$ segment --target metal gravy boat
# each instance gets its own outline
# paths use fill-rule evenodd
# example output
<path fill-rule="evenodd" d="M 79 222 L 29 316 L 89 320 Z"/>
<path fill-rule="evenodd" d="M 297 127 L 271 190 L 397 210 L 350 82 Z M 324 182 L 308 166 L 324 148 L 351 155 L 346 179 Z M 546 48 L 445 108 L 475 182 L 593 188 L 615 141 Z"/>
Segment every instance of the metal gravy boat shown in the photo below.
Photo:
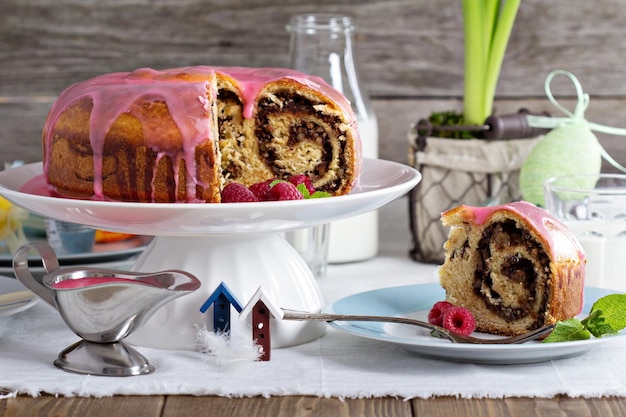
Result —
<path fill-rule="evenodd" d="M 176 298 L 194 291 L 202 285 L 194 275 L 183 271 L 172 270 L 150 273 L 142 273 L 95 268 L 60 268 L 55 252 L 46 242 L 34 242 L 21 247 L 16 253 L 13 260 L 13 269 L 18 280 L 57 310 L 70 329 L 82 339 L 62 351 L 54 362 L 57 367 L 71 372 L 107 376 L 128 376 L 152 373 L 155 367 L 134 348 L 122 340 L 143 324 L 162 305 Z M 31 274 L 28 263 L 29 253 L 33 248 L 41 257 L 46 274 L 39 283 Z"/>

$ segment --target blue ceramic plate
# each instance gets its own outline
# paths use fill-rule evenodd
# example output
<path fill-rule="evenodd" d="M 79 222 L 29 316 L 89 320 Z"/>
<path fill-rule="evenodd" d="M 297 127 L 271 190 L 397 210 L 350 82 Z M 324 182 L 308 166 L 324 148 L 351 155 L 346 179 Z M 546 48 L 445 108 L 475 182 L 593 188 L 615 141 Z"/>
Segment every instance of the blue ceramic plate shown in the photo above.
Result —
<path fill-rule="evenodd" d="M 533 363 L 573 357 L 583 354 L 600 345 L 616 340 L 619 336 L 560 343 L 544 343 L 534 341 L 523 344 L 505 345 L 488 345 L 454 344 L 446 340 L 432 337 L 428 330 L 405 325 L 386 323 L 340 322 L 332 322 L 332 326 L 342 331 L 358 336 L 396 344 L 410 352 L 426 357 L 451 361 L 485 364 L 516 364 Z M 435 302 L 445 299 L 445 293 L 439 284 L 423 284 L 379 289 L 348 296 L 327 307 L 326 313 L 397 316 L 411 317 L 427 321 L 427 312 Z M 616 293 L 616 291 L 587 287 L 585 291 L 585 302 L 581 316 L 586 316 L 596 300 L 606 295 Z M 480 337 L 498 337 L 493 335 L 475 334 Z"/>

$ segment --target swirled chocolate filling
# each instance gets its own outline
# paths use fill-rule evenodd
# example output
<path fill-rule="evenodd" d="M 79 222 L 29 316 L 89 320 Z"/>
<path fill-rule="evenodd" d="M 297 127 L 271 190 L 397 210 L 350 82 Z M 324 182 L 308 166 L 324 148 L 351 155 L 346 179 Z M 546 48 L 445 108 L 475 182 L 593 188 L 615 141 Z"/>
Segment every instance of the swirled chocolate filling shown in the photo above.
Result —
<path fill-rule="evenodd" d="M 485 229 L 482 237 L 478 244 L 478 254 L 473 285 L 474 292 L 483 299 L 487 307 L 508 322 L 514 321 L 529 316 L 534 316 L 537 325 L 541 325 L 543 318 L 539 313 L 545 310 L 547 299 L 547 285 L 549 270 L 549 258 L 541 246 L 529 232 L 518 227 L 515 221 L 511 220 L 492 224 Z M 506 295 L 501 293 L 506 290 Z"/>
<path fill-rule="evenodd" d="M 306 174 L 314 181 L 327 175 L 330 166 L 334 159 L 338 158 L 340 167 L 345 166 L 344 154 L 346 142 L 338 139 L 343 136 L 339 128 L 342 121 L 338 118 L 318 112 L 311 101 L 299 95 L 286 93 L 275 95 L 273 100 L 266 98 L 258 102 L 255 129 L 255 135 L 258 139 L 259 153 L 276 176 L 281 178 L 294 173 L 285 167 L 292 165 L 290 161 L 286 161 L 287 155 L 279 152 L 284 153 L 285 146 L 291 150 L 297 147 L 301 150 L 287 156 L 291 159 L 300 159 L 299 164 L 307 169 L 302 172 L 296 172 Z M 318 189 L 329 192 L 336 191 L 341 185 L 340 178 L 336 176 L 332 177 Z M 316 156 L 308 156 L 307 151 Z"/>
<path fill-rule="evenodd" d="M 239 178 L 243 176 L 246 164 L 250 162 L 244 159 L 239 151 L 244 144 L 245 137 L 243 131 L 243 106 L 240 100 L 234 92 L 223 89 L 219 89 L 218 100 L 218 127 L 220 142 L 220 146 L 223 156 L 221 162 L 222 176 L 225 178 Z M 243 160 L 238 160 L 235 155 L 239 156 Z"/>

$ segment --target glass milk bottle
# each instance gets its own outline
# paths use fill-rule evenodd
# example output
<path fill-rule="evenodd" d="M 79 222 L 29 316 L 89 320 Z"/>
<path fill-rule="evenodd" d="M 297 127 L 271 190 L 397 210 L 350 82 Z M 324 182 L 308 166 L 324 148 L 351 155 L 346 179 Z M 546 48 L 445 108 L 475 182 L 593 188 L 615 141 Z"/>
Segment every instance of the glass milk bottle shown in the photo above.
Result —
<path fill-rule="evenodd" d="M 347 16 L 321 13 L 296 15 L 292 17 L 286 29 L 291 33 L 290 53 L 292 67 L 299 71 L 320 77 L 345 95 L 351 103 L 356 116 L 363 145 L 363 157 L 368 158 L 378 158 L 378 131 L 377 120 L 367 93 L 359 81 L 352 51 L 353 37 L 355 27 L 351 18 Z M 378 213 L 373 211 L 366 214 L 331 223 L 329 235 L 328 261 L 332 263 L 350 262 L 368 259 L 375 256 L 378 250 Z"/>

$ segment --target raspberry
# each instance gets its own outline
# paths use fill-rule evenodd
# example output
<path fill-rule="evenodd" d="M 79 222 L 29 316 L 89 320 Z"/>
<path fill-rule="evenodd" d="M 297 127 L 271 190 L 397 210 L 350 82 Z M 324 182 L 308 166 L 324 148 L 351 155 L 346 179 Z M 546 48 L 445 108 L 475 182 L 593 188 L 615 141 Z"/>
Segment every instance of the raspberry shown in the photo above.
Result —
<path fill-rule="evenodd" d="M 455 306 L 447 301 L 440 301 L 435 303 L 431 309 L 428 314 L 428 322 L 438 326 L 442 326 L 442 322 L 443 316 L 444 311 L 451 307 Z"/>
<path fill-rule="evenodd" d="M 282 181 L 275 184 L 270 190 L 270 195 L 273 200 L 280 200 L 278 201 L 287 200 L 299 200 L 304 198 L 296 186 L 289 182 Z"/>
<path fill-rule="evenodd" d="M 270 199 L 270 185 L 275 179 L 271 179 L 265 181 L 253 184 L 248 188 L 252 191 L 259 201 L 266 201 Z"/>
<path fill-rule="evenodd" d="M 222 191 L 221 198 L 223 203 L 253 202 L 259 201 L 253 192 L 243 185 L 235 182 L 230 182 L 232 183 L 227 184 Z"/>
<path fill-rule="evenodd" d="M 315 193 L 316 190 L 308 176 L 304 174 L 299 174 L 291 176 L 288 180 L 289 182 L 296 186 L 300 184 L 304 184 L 309 192 L 311 194 Z"/>
<path fill-rule="evenodd" d="M 466 336 L 471 334 L 476 329 L 476 322 L 474 316 L 466 307 L 454 306 L 445 310 L 443 314 L 443 327 L 452 332 Z"/>

